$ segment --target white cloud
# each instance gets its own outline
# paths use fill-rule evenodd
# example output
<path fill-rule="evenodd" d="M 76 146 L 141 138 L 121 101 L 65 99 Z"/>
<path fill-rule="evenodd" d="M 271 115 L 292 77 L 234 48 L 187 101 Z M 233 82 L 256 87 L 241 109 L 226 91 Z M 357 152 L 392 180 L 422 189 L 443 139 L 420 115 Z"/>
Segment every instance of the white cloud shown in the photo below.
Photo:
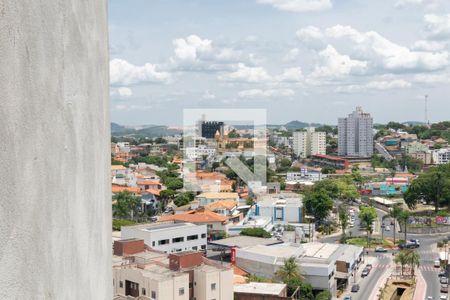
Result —
<path fill-rule="evenodd" d="M 237 70 L 233 72 L 228 73 L 218 77 L 219 79 L 227 81 L 243 82 L 256 83 L 261 82 L 265 82 L 271 80 L 271 76 L 267 73 L 265 69 L 261 67 L 249 67 L 242 63 L 237 64 Z"/>
<path fill-rule="evenodd" d="M 415 5 L 425 5 L 425 8 L 430 9 L 436 9 L 442 4 L 443 0 L 397 0 L 394 5 L 395 8 L 400 8 L 400 9 Z"/>
<path fill-rule="evenodd" d="M 428 51 L 432 52 L 444 50 L 446 48 L 446 44 L 441 42 L 424 40 L 419 40 L 415 42 L 412 47 L 412 50 L 423 51 Z"/>
<path fill-rule="evenodd" d="M 170 74 L 166 72 L 156 70 L 158 66 L 148 63 L 142 66 L 136 66 L 122 59 L 114 59 L 110 61 L 110 83 L 113 85 L 121 85 L 125 86 L 130 85 L 145 83 L 167 83 L 170 79 Z"/>
<path fill-rule="evenodd" d="M 216 95 L 212 93 L 208 90 L 206 90 L 202 96 L 203 99 L 207 100 L 211 100 L 216 98 Z"/>
<path fill-rule="evenodd" d="M 274 8 L 285 11 L 298 12 L 315 11 L 319 11 L 328 9 L 332 8 L 332 4 L 331 0 L 257 0 L 258 3 L 265 4 L 271 4 Z"/>
<path fill-rule="evenodd" d="M 303 80 L 304 78 L 302 70 L 300 67 L 291 67 L 293 68 L 288 68 L 284 69 L 283 73 L 277 76 L 276 78 L 278 81 L 287 82 L 298 82 Z"/>
<path fill-rule="evenodd" d="M 315 67 L 314 71 L 312 72 L 311 76 L 315 78 L 339 78 L 343 76 L 350 75 L 364 74 L 367 69 L 367 61 L 354 60 L 346 55 L 341 55 L 333 46 L 329 45 L 325 49 L 318 53 L 321 60 L 321 64 Z"/>
<path fill-rule="evenodd" d="M 185 38 L 178 38 L 173 41 L 174 49 L 174 55 L 170 60 L 174 69 L 185 71 L 217 71 L 232 70 L 235 63 L 243 61 L 251 61 L 251 54 L 246 56 L 241 52 L 231 48 L 225 47 L 219 47 L 215 46 L 212 40 L 207 39 L 203 39 L 196 35 L 191 35 Z"/>
<path fill-rule="evenodd" d="M 337 87 L 335 91 L 341 93 L 358 93 L 370 90 L 377 90 L 381 91 L 395 89 L 402 89 L 411 87 L 412 85 L 411 83 L 402 79 L 396 79 L 392 80 L 385 80 L 371 81 L 365 84 L 357 85 L 350 85 Z"/>
<path fill-rule="evenodd" d="M 127 98 L 132 96 L 133 94 L 132 90 L 130 88 L 126 87 L 118 87 L 120 88 L 115 88 L 111 89 L 111 93 L 110 91 L 111 96 L 116 96 L 116 95 L 123 98 Z"/>
<path fill-rule="evenodd" d="M 450 14 L 444 15 L 428 14 L 424 16 L 425 26 L 425 31 L 428 35 L 429 37 L 437 39 L 443 39 L 450 38 Z"/>
<path fill-rule="evenodd" d="M 293 48 L 288 51 L 283 58 L 283 61 L 287 62 L 291 62 L 298 58 L 300 53 L 300 50 L 297 48 Z"/>
<path fill-rule="evenodd" d="M 303 46 L 313 49 L 323 49 L 325 46 L 324 36 L 321 30 L 318 28 L 314 26 L 308 26 L 297 30 L 296 35 L 297 37 L 301 42 Z"/>
<path fill-rule="evenodd" d="M 251 89 L 247 90 L 239 91 L 238 96 L 241 98 L 264 98 L 283 97 L 291 97 L 295 95 L 295 92 L 291 89 L 265 89 L 267 90 L 259 89 Z"/>
<path fill-rule="evenodd" d="M 336 25 L 336 26 L 326 29 L 326 36 L 337 39 L 348 38 L 352 44 L 350 45 L 359 57 L 369 61 L 379 67 L 392 72 L 431 71 L 442 69 L 448 65 L 449 55 L 448 51 L 434 52 L 412 51 L 406 47 L 393 43 L 376 32 L 372 31 L 362 33 L 349 26 Z"/>
<path fill-rule="evenodd" d="M 450 83 L 450 75 L 448 74 L 418 74 L 414 76 L 414 81 L 418 83 L 429 84 L 446 84 Z"/>

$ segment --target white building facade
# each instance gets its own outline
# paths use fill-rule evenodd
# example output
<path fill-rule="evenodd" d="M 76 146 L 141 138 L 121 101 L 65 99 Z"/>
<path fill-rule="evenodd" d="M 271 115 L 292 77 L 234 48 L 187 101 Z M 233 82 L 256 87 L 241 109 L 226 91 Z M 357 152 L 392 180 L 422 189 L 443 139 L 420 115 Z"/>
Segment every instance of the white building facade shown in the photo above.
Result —
<path fill-rule="evenodd" d="M 193 250 L 193 251 L 204 250 L 206 249 L 207 239 L 207 225 L 197 225 L 190 223 L 160 222 L 162 223 L 157 223 L 132 226 L 126 226 L 121 228 L 121 235 L 122 239 L 127 239 L 132 238 L 143 239 L 145 244 L 153 249 L 169 253 Z"/>
<path fill-rule="evenodd" d="M 310 157 L 312 155 L 320 154 L 325 156 L 326 152 L 326 132 L 316 132 L 314 128 L 311 127 L 306 129 L 306 131 L 297 131 L 293 133 L 293 145 L 294 153 L 298 156 L 302 158 Z"/>
<path fill-rule="evenodd" d="M 345 118 L 338 118 L 338 153 L 340 156 L 361 157 L 369 157 L 373 155 L 373 150 L 374 146 L 373 141 L 373 119 L 368 113 L 364 113 L 361 107 L 357 107 L 356 110 Z"/>
<path fill-rule="evenodd" d="M 450 148 L 446 149 L 441 149 L 433 151 L 433 160 L 434 164 L 446 164 L 450 162 Z"/>

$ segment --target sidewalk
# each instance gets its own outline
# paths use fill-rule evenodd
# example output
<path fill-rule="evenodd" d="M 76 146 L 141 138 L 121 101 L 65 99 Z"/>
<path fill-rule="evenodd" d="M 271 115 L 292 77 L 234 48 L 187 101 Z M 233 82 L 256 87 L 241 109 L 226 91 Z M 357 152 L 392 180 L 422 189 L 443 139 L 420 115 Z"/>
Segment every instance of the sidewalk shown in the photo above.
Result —
<path fill-rule="evenodd" d="M 416 283 L 416 287 L 414 295 L 413 300 L 420 300 L 425 299 L 427 289 L 427 285 L 423 277 L 422 272 L 418 269 L 416 273 L 416 279 L 417 277 Z"/>

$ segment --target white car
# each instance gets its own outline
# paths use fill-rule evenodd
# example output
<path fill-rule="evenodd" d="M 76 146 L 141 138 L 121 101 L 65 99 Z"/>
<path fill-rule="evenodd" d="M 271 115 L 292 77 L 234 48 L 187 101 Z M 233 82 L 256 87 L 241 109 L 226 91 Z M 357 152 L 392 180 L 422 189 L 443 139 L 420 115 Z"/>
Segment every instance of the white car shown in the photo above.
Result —
<path fill-rule="evenodd" d="M 384 230 L 386 231 L 390 231 L 390 226 L 388 225 L 386 225 Z"/>

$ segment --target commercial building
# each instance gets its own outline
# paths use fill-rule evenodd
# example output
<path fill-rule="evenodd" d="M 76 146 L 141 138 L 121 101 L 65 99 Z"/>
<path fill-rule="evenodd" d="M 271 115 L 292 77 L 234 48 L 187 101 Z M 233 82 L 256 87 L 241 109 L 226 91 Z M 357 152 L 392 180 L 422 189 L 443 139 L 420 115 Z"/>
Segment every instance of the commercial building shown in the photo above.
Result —
<path fill-rule="evenodd" d="M 201 136 L 204 138 L 210 139 L 214 139 L 217 132 L 221 135 L 225 134 L 224 133 L 224 124 L 223 122 L 209 121 L 203 121 L 201 124 Z"/>
<path fill-rule="evenodd" d="M 245 284 L 240 284 L 234 285 L 234 300 L 279 300 L 298 299 L 292 295 L 288 297 L 287 285 L 279 283 L 266 283 L 254 282 L 250 282 Z"/>
<path fill-rule="evenodd" d="M 326 132 L 316 132 L 314 127 L 310 127 L 303 131 L 297 131 L 293 133 L 293 147 L 294 153 L 298 156 L 302 158 L 311 157 L 309 156 L 319 154 L 326 155 Z"/>
<path fill-rule="evenodd" d="M 259 197 L 257 202 L 255 206 L 255 216 L 270 217 L 273 223 L 302 223 L 303 211 L 302 212 L 303 206 L 302 196 L 298 194 L 294 193 L 282 193 L 278 194 L 270 194 Z"/>
<path fill-rule="evenodd" d="M 446 149 L 443 149 L 435 150 L 431 153 L 433 153 L 433 160 L 434 164 L 446 164 L 450 162 L 450 148 Z"/>
<path fill-rule="evenodd" d="M 143 239 L 145 244 L 149 247 L 153 249 L 167 253 L 171 253 L 191 250 L 195 251 L 200 250 L 205 250 L 207 242 L 207 230 L 206 225 L 198 225 L 190 223 L 178 223 L 171 221 L 167 222 L 163 222 L 131 226 L 125 226 L 121 228 L 121 235 L 123 239 Z"/>
<path fill-rule="evenodd" d="M 368 113 L 364 113 L 361 107 L 357 107 L 356 110 L 345 118 L 338 118 L 338 153 L 340 156 L 359 157 L 372 157 L 374 145 L 373 142 L 373 119 Z"/>
<path fill-rule="evenodd" d="M 267 278 L 272 278 L 279 268 L 283 266 L 285 260 L 294 256 L 306 282 L 312 285 L 313 289 L 318 291 L 329 290 L 335 297 L 338 287 L 343 287 L 349 284 L 349 280 L 356 269 L 361 260 L 363 251 L 362 247 L 347 245 L 331 244 L 316 243 L 296 244 L 282 244 L 266 246 L 264 245 L 258 245 L 236 249 L 236 265 L 248 273 Z"/>
<path fill-rule="evenodd" d="M 191 299 L 202 300 L 228 300 L 233 298 L 233 270 L 228 266 L 216 263 L 203 257 L 203 253 L 190 251 L 171 254 L 166 254 L 153 251 L 146 251 L 142 251 L 132 256 L 122 257 L 114 257 L 115 263 L 113 266 L 113 281 L 114 295 L 119 296 L 130 297 L 130 299 L 173 300 L 187 300 Z"/>

